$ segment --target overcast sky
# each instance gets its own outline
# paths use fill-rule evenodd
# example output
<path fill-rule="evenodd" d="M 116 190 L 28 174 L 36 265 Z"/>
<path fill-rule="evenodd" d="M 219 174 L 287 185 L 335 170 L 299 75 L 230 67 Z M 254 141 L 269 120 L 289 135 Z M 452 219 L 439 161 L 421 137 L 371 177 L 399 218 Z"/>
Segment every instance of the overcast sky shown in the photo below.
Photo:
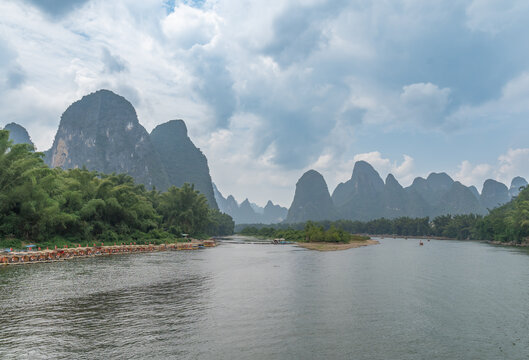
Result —
<path fill-rule="evenodd" d="M 263 206 L 268 199 L 289 207 L 298 177 L 311 167 L 323 173 L 331 192 L 338 183 L 349 179 L 355 160 L 367 160 L 385 177 L 390 171 L 406 187 L 415 177 L 442 170 L 466 185 L 481 187 L 487 177 L 509 183 L 514 175 L 529 176 L 529 2 L 525 0 L 431 0 L 327 1 L 255 0 L 219 1 L 89 0 L 0 0 L 0 126 L 13 121 L 25 126 L 40 151 L 50 148 L 63 111 L 73 102 L 98 89 L 107 88 L 127 98 L 136 108 L 140 122 L 149 131 L 158 124 L 179 118 L 186 121 L 191 139 L 207 155 L 213 180 L 224 195 L 233 194 L 239 202 L 247 198 Z"/>

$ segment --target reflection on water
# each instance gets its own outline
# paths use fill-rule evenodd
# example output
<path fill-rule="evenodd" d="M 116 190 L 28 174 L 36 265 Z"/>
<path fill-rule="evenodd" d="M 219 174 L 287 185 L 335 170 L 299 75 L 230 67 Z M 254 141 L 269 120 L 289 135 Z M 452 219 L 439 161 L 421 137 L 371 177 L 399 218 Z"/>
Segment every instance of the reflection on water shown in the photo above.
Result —
<path fill-rule="evenodd" d="M 58 263 L 0 268 L 0 358 L 127 359 L 205 358 L 211 359 L 331 358 L 380 359 L 529 358 L 529 258 L 525 250 L 494 247 L 478 243 L 450 241 L 430 241 L 420 248 L 416 240 L 384 239 L 380 245 L 338 252 L 315 252 L 288 246 L 228 243 L 216 248 L 195 252 L 170 252 L 81 259 Z"/>

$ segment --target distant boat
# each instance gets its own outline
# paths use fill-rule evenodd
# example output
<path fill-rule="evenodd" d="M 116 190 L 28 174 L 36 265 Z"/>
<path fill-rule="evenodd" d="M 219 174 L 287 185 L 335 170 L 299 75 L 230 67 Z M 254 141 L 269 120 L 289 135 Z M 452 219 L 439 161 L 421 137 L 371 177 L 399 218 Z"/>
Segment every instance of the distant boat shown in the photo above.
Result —
<path fill-rule="evenodd" d="M 283 238 L 276 238 L 272 240 L 272 244 L 292 244 L 295 243 L 291 241 L 287 241 Z"/>
<path fill-rule="evenodd" d="M 421 239 L 419 243 L 420 246 L 424 245 Z"/>

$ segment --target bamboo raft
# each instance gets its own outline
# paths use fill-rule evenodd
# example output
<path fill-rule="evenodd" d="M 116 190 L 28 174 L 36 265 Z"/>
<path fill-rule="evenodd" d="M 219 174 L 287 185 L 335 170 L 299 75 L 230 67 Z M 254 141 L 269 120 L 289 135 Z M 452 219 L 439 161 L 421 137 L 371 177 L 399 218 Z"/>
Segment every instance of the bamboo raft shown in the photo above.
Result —
<path fill-rule="evenodd" d="M 83 247 L 79 246 L 74 248 L 63 248 L 52 250 L 47 249 L 43 250 L 19 252 L 0 253 L 0 266 L 5 265 L 14 265 L 61 261 L 78 258 L 124 254 L 153 252 L 168 251 L 195 250 L 207 247 L 215 247 L 217 242 L 213 239 L 208 240 L 194 240 L 189 242 L 168 244 L 154 245 L 151 244 L 143 245 L 124 244 L 120 245 Z"/>

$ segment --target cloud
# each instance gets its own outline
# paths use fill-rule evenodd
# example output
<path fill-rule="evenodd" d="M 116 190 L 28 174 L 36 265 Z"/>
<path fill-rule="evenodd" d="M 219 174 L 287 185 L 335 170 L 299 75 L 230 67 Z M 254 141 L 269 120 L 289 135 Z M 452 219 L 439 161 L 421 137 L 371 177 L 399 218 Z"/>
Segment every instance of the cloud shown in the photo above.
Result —
<path fill-rule="evenodd" d="M 526 15 L 529 10 L 529 2 L 522 0 L 504 0 L 500 2 L 492 0 L 473 0 L 466 10 L 467 18 L 467 26 L 474 31 L 481 31 L 495 35 L 510 28 L 516 27 L 521 24 L 527 24 L 527 20 Z"/>
<path fill-rule="evenodd" d="M 404 86 L 400 95 L 400 100 L 404 107 L 404 116 L 409 120 L 428 126 L 438 127 L 442 126 L 450 99 L 450 88 L 444 88 L 440 89 L 438 86 L 431 83 L 417 83 Z"/>
<path fill-rule="evenodd" d="M 473 165 L 467 160 L 463 160 L 459 166 L 459 171 L 454 174 L 454 179 L 459 181 L 463 184 L 468 186 L 475 185 L 479 190 L 481 184 L 487 179 L 493 177 L 493 166 L 487 164 L 483 164 Z"/>
<path fill-rule="evenodd" d="M 59 18 L 79 8 L 91 0 L 24 0 L 27 2 L 37 7 L 44 12 L 50 16 Z"/>
<path fill-rule="evenodd" d="M 162 28 L 165 35 L 170 41 L 173 46 L 184 49 L 189 49 L 195 45 L 202 46 L 210 43 L 219 32 L 219 25 L 221 18 L 213 12 L 204 10 L 183 4 L 178 4 L 173 10 L 161 23 Z"/>
<path fill-rule="evenodd" d="M 529 96 L 529 72 L 525 71 L 508 81 L 502 86 L 500 95 L 499 97 L 475 106 L 462 106 L 449 116 L 454 121 L 465 123 L 470 127 L 476 123 L 482 124 L 485 122 L 489 123 L 500 122 L 503 124 L 506 122 L 518 121 L 529 116 L 529 103 L 526 101 Z"/>
<path fill-rule="evenodd" d="M 383 179 L 390 173 L 394 175 L 397 180 L 404 186 L 410 185 L 415 177 L 416 177 L 414 159 L 410 156 L 403 154 L 403 160 L 400 164 L 396 161 L 392 161 L 388 158 L 384 158 L 379 151 L 370 152 L 368 153 L 358 154 L 353 157 L 354 162 L 362 160 L 367 162 L 373 166 L 379 173 Z"/>
<path fill-rule="evenodd" d="M 276 17 L 273 24 L 273 29 L 274 35 L 269 43 L 263 49 L 264 54 L 271 55 L 280 66 L 289 66 L 294 63 L 305 59 L 315 51 L 319 50 L 326 45 L 328 38 L 325 33 L 325 24 L 328 19 L 337 15 L 339 11 L 345 5 L 343 1 L 315 3 L 308 5 L 292 5 L 284 9 L 283 13 Z"/>
<path fill-rule="evenodd" d="M 127 66 L 126 63 L 120 56 L 111 54 L 107 47 L 102 47 L 102 56 L 101 60 L 103 63 L 105 72 L 110 73 L 117 73 L 122 72 L 127 70 Z"/>
<path fill-rule="evenodd" d="M 485 163 L 474 165 L 470 162 L 466 160 L 462 161 L 459 167 L 459 171 L 454 175 L 455 179 L 467 185 L 474 185 L 479 189 L 486 179 L 493 179 L 501 182 L 509 186 L 514 177 L 519 176 L 529 178 L 529 148 L 519 148 L 515 149 L 510 149 L 504 154 L 500 155 L 495 163 L 489 164 Z"/>

